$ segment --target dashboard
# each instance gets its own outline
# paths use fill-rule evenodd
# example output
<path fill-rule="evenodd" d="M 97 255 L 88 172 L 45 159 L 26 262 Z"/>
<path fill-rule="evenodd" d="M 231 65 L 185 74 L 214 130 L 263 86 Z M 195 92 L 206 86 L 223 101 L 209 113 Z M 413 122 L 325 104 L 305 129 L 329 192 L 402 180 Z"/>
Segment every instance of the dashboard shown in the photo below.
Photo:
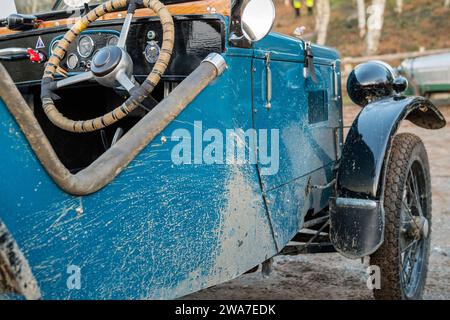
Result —
<path fill-rule="evenodd" d="M 175 40 L 173 56 L 169 66 L 163 79 L 167 81 L 181 81 L 193 71 L 210 52 L 222 53 L 225 48 L 225 23 L 220 17 L 192 15 L 192 16 L 175 16 Z M 70 46 L 64 58 L 61 62 L 61 66 L 72 74 L 88 71 L 93 57 L 98 50 L 109 45 L 113 45 L 117 43 L 122 25 L 122 21 L 116 20 L 105 22 L 98 22 L 94 23 L 78 37 Z M 126 44 L 126 48 L 134 63 L 133 73 L 137 80 L 144 79 L 151 71 L 159 55 L 162 42 L 162 27 L 158 19 L 148 17 L 135 20 L 131 26 Z M 53 28 L 49 29 L 24 32 L 6 36 L 0 38 L 0 49 L 16 47 L 37 49 L 48 58 L 58 42 L 65 34 L 68 28 Z M 31 85 L 40 83 L 43 74 L 44 64 L 38 64 L 25 60 L 1 61 L 17 85 Z"/>

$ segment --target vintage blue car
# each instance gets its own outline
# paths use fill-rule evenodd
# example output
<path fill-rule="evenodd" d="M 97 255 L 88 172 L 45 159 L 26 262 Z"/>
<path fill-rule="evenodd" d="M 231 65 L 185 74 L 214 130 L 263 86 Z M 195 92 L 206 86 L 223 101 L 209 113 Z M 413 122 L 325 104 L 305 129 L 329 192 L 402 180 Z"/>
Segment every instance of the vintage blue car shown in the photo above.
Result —
<path fill-rule="evenodd" d="M 0 290 L 5 298 L 50 299 L 173 299 L 235 278 L 245 273 L 256 271 L 261 264 L 266 271 L 275 255 L 337 251 L 351 259 L 370 257 L 370 264 L 380 271 L 381 288 L 374 277 L 374 296 L 383 299 L 420 299 L 424 287 L 430 249 L 431 201 L 430 175 L 426 151 L 420 139 L 412 134 L 396 134 L 400 123 L 406 119 L 423 128 L 436 129 L 446 126 L 444 117 L 426 98 L 402 96 L 408 83 L 383 62 L 373 61 L 357 66 L 347 81 L 349 96 L 362 107 L 344 142 L 340 60 L 337 51 L 270 31 L 276 14 L 272 0 L 141 0 L 75 1 L 38 1 L 33 13 L 20 7 L 21 0 L 16 0 L 16 11 L 1 21 L 0 37 Z"/>

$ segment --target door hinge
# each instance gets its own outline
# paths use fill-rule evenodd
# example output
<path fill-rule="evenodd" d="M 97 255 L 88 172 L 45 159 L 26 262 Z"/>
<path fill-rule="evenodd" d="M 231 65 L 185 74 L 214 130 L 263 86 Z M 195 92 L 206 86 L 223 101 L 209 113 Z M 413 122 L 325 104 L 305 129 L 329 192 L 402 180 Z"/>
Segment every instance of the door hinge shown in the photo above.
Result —
<path fill-rule="evenodd" d="M 309 74 L 314 83 L 318 83 L 317 77 L 315 71 L 314 60 L 314 56 L 312 50 L 312 46 L 310 41 L 304 41 L 305 47 L 305 51 L 304 66 L 303 75 L 305 79 L 307 79 Z"/>

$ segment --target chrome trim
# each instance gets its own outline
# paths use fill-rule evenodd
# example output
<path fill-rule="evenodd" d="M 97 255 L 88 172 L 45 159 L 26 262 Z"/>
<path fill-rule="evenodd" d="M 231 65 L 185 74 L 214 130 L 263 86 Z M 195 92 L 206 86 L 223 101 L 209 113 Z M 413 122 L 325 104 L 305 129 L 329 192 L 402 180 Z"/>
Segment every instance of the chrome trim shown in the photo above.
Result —
<path fill-rule="evenodd" d="M 339 88 L 339 80 L 340 72 L 338 72 L 338 68 L 337 65 L 340 60 L 337 60 L 332 63 L 333 75 L 333 91 L 334 101 L 338 101 L 340 99 Z"/>
<path fill-rule="evenodd" d="M 59 42 L 59 40 L 55 41 L 54 41 L 50 48 L 50 52 L 53 56 L 54 51 L 56 48 Z"/>
<path fill-rule="evenodd" d="M 73 53 L 70 53 L 67 57 L 66 62 L 68 69 L 72 70 L 76 69 L 79 63 L 79 59 L 77 55 Z M 73 66 L 69 65 L 70 59 L 70 58 L 74 56 L 77 59 L 75 65 Z"/>
<path fill-rule="evenodd" d="M 0 56 L 7 56 L 16 55 L 27 54 L 27 48 L 11 47 L 13 48 L 10 48 L 0 49 Z"/>
<path fill-rule="evenodd" d="M 203 61 L 203 62 L 207 62 L 213 64 L 217 71 L 218 76 L 219 76 L 227 69 L 227 65 L 225 60 L 220 54 L 216 53 L 210 53 Z"/>
<path fill-rule="evenodd" d="M 373 200 L 362 199 L 350 198 L 336 198 L 336 205 L 337 207 L 346 208 L 365 209 L 369 210 L 373 210 L 377 208 L 377 202 Z"/>
<path fill-rule="evenodd" d="M 272 74 L 270 65 L 271 61 L 271 55 L 270 53 L 266 53 L 265 61 L 266 71 L 266 107 L 267 109 L 271 109 L 272 105 L 271 106 L 272 94 Z"/>
<path fill-rule="evenodd" d="M 67 86 L 86 81 L 94 79 L 94 74 L 90 71 L 86 72 L 80 73 L 74 76 L 71 76 L 62 80 L 60 80 L 56 82 L 56 86 L 58 89 Z"/>
<path fill-rule="evenodd" d="M 118 47 L 123 49 L 125 48 L 128 35 L 133 17 L 133 13 L 127 13 L 120 35 L 119 40 L 117 45 Z"/>
<path fill-rule="evenodd" d="M 86 35 L 82 35 L 79 39 L 77 43 L 77 51 L 79 55 L 83 58 L 87 58 L 91 56 L 94 53 L 95 49 L 95 43 L 93 39 L 90 36 Z M 92 49 L 90 53 L 86 55 L 81 54 L 80 49 L 80 43 L 83 38 L 86 38 L 90 40 L 92 47 Z"/>
<path fill-rule="evenodd" d="M 118 38 L 120 37 L 116 35 L 112 35 L 108 38 L 107 42 L 107 46 L 117 46 L 118 43 L 120 38 Z M 115 39 L 117 40 L 117 44 L 115 45 L 111 45 L 110 42 L 112 40 Z"/>
<path fill-rule="evenodd" d="M 136 86 L 132 79 L 130 79 L 130 77 L 122 71 L 122 72 L 117 73 L 116 78 L 117 82 L 127 91 L 130 93 Z"/>
<path fill-rule="evenodd" d="M 122 56 L 121 60 L 114 70 L 108 74 L 102 77 L 95 77 L 98 83 L 102 84 L 103 86 L 110 87 L 117 87 L 118 85 L 122 85 L 128 91 L 132 89 L 131 84 L 130 84 L 133 72 L 133 62 L 129 54 L 122 48 Z"/>

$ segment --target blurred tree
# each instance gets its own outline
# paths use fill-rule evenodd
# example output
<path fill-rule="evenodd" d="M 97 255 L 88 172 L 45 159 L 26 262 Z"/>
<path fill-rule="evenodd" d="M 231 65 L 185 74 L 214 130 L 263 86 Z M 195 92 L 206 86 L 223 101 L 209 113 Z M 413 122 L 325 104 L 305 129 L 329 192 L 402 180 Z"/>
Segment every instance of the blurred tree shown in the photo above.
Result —
<path fill-rule="evenodd" d="M 367 11 L 369 15 L 367 22 L 366 48 L 366 55 L 372 55 L 377 53 L 381 36 L 384 20 L 384 15 L 386 0 L 372 0 L 372 5 L 368 7 Z"/>
<path fill-rule="evenodd" d="M 362 38 L 365 36 L 366 32 L 366 14 L 365 1 L 363 0 L 355 0 L 357 1 L 358 21 L 358 25 L 360 32 L 360 37 Z"/>
<path fill-rule="evenodd" d="M 320 45 L 325 45 L 326 43 L 328 28 L 329 23 L 330 19 L 330 1 L 328 0 L 317 0 L 316 3 L 316 23 L 317 43 Z"/>
<path fill-rule="evenodd" d="M 401 14 L 403 10 L 403 0 L 396 0 L 396 6 L 395 11 L 399 14 Z"/>

